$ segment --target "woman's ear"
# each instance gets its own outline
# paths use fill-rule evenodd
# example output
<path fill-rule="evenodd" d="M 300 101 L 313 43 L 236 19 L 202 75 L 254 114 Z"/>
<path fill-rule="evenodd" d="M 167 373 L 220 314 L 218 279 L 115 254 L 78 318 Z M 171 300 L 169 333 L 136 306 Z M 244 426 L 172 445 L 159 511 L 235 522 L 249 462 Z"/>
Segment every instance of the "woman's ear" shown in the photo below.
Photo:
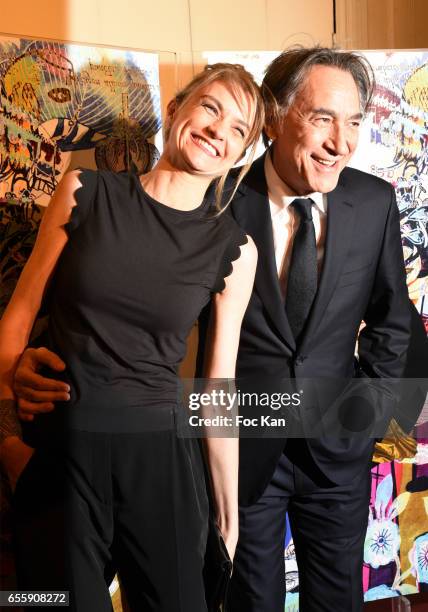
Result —
<path fill-rule="evenodd" d="M 165 143 L 168 138 L 169 134 L 173 121 L 175 113 L 177 109 L 177 100 L 174 98 L 168 103 L 166 111 L 166 115 L 164 123 L 164 137 Z"/>
<path fill-rule="evenodd" d="M 171 122 L 177 109 L 177 102 L 176 98 L 174 98 L 168 103 L 167 108 L 167 117 Z"/>

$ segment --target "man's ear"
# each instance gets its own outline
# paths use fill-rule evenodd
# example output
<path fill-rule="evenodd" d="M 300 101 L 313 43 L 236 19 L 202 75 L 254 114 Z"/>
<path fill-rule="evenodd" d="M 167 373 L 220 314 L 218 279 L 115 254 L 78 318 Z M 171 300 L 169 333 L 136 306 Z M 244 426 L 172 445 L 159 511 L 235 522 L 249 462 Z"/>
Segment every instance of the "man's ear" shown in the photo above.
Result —
<path fill-rule="evenodd" d="M 264 128 L 264 131 L 270 141 L 274 141 L 277 138 L 278 134 L 278 130 L 276 125 L 270 125 L 266 124 Z"/>

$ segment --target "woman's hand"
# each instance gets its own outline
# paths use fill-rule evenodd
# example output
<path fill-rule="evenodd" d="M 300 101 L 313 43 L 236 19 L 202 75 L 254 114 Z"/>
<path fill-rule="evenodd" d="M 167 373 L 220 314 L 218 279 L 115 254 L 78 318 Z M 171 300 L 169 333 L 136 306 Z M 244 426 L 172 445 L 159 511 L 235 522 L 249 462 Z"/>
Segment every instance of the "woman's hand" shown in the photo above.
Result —
<path fill-rule="evenodd" d="M 12 491 L 14 492 L 17 482 L 26 465 L 34 453 L 34 449 L 23 442 L 22 440 L 15 436 L 10 436 L 0 445 L 0 455 L 2 467 L 8 478 Z"/>
<path fill-rule="evenodd" d="M 239 522 L 238 511 L 232 513 L 228 518 L 224 517 L 224 518 L 219 517 L 216 522 L 225 543 L 230 559 L 233 561 L 238 540 L 239 532 Z"/>
<path fill-rule="evenodd" d="M 54 401 L 66 401 L 70 398 L 68 385 L 61 381 L 41 376 L 37 371 L 42 367 L 49 367 L 52 371 L 62 372 L 65 368 L 65 364 L 56 354 L 44 347 L 36 349 L 26 349 L 20 359 L 15 373 L 14 384 L 14 392 L 18 401 L 18 415 L 21 420 L 32 421 L 37 414 L 52 411 L 55 406 Z"/>

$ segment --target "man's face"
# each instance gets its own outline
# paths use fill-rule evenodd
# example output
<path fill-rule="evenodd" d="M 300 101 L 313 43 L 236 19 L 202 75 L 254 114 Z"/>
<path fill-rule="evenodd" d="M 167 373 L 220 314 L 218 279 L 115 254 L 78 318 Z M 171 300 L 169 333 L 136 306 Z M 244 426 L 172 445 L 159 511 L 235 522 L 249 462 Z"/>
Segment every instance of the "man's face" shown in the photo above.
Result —
<path fill-rule="evenodd" d="M 318 65 L 310 69 L 301 87 L 286 114 L 278 124 L 270 129 L 270 135 L 273 140 L 273 164 L 278 174 L 289 187 L 298 195 L 306 195 L 313 192 L 328 193 L 336 187 L 340 173 L 350 159 L 357 145 L 362 114 L 357 86 L 350 73 L 334 67 Z"/>

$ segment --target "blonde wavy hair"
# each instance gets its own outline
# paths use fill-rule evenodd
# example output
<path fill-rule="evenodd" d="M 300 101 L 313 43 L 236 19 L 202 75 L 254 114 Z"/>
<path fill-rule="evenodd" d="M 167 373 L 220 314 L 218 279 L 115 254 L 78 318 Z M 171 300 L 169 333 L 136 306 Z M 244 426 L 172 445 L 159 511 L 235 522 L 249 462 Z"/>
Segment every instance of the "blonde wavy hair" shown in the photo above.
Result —
<path fill-rule="evenodd" d="M 251 147 L 247 162 L 241 167 L 232 190 L 225 204 L 223 204 L 226 181 L 229 171 L 217 179 L 215 190 L 215 206 L 219 214 L 224 212 L 232 200 L 242 180 L 249 169 L 254 158 L 256 148 L 264 126 L 265 118 L 264 102 L 259 87 L 251 74 L 241 64 L 218 63 L 208 65 L 199 73 L 180 91 L 176 94 L 173 101 L 177 109 L 184 104 L 197 90 L 217 81 L 227 84 L 236 98 L 243 92 L 248 95 L 254 106 L 254 118 L 247 137 L 244 148 L 244 155 L 249 147 Z M 171 125 L 166 125 L 165 130 L 165 140 L 168 139 Z"/>

